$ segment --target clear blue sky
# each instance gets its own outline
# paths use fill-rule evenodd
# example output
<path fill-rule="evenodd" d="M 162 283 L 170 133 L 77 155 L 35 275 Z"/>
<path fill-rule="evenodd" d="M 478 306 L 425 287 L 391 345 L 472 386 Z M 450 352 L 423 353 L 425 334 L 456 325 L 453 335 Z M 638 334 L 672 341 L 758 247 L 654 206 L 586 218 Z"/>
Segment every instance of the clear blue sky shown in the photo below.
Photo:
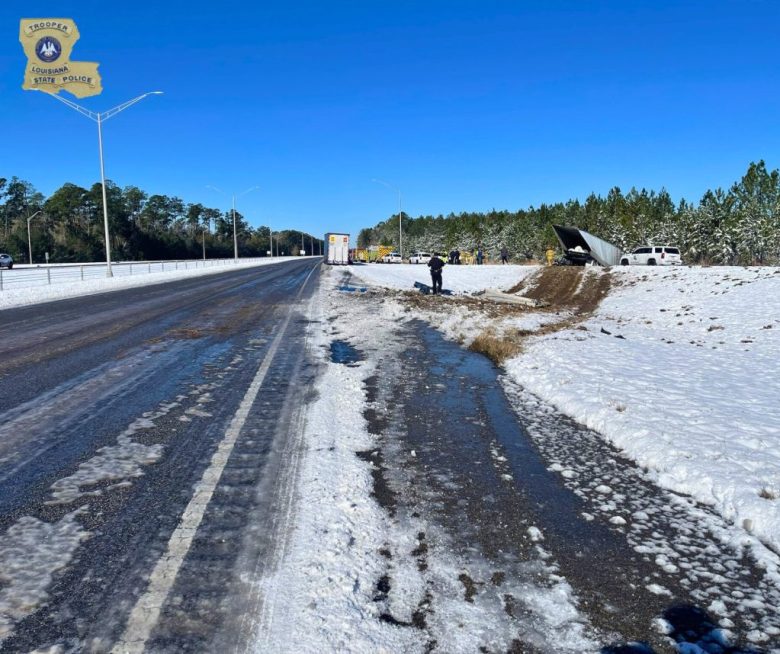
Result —
<path fill-rule="evenodd" d="M 80 102 L 100 112 L 148 90 L 164 90 L 111 120 L 105 126 L 106 175 L 117 183 L 223 208 L 230 202 L 204 186 L 211 184 L 236 193 L 256 184 L 262 188 L 239 199 L 238 207 L 251 223 L 318 233 L 346 230 L 354 234 L 397 211 L 397 196 L 371 179 L 384 179 L 402 189 L 404 210 L 412 215 L 524 207 L 606 192 L 613 186 L 667 188 L 675 199 L 697 200 L 707 188 L 729 185 L 742 175 L 750 161 L 764 158 L 771 169 L 780 166 L 780 3 L 771 1 L 541 1 L 441 0 L 256 2 L 225 0 L 217 2 L 47 2 L 4 0 L 0 5 L 0 176 L 19 175 L 47 195 L 67 181 L 87 186 L 99 179 L 95 125 L 49 97 L 21 89 L 25 59 L 18 40 L 19 18 L 71 17 L 82 32 L 72 59 L 100 62 L 104 94 Z"/>

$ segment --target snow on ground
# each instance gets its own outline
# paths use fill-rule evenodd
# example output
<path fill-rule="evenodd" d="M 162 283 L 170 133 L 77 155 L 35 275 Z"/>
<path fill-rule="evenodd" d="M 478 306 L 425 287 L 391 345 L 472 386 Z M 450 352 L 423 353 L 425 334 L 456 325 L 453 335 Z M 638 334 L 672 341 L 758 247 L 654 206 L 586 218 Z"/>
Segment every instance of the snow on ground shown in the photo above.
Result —
<path fill-rule="evenodd" d="M 603 436 L 652 473 L 660 485 L 713 506 L 728 519 L 780 552 L 780 379 L 774 372 L 780 353 L 780 270 L 773 268 L 627 268 L 612 272 L 618 285 L 584 326 L 588 331 L 574 329 L 550 334 L 526 345 L 525 353 L 507 364 L 507 371 L 524 387 Z"/>
<path fill-rule="evenodd" d="M 538 269 L 534 266 L 501 265 L 467 266 L 446 265 L 443 271 L 443 288 L 458 293 L 471 293 L 489 288 L 506 290 L 513 286 L 521 279 Z M 414 290 L 414 282 L 418 281 L 430 285 L 431 281 L 428 267 L 424 265 L 384 264 L 366 264 L 350 266 L 349 271 L 369 284 L 402 290 Z"/>
<path fill-rule="evenodd" d="M 383 369 L 382 357 L 394 357 L 407 346 L 395 326 L 410 317 L 399 303 L 381 301 L 356 307 L 355 294 L 336 290 L 350 269 L 324 268 L 320 291 L 310 307 L 310 346 L 322 369 L 315 386 L 316 399 L 308 409 L 304 436 L 307 448 L 299 481 L 294 527 L 279 561 L 260 583 L 265 602 L 258 630 L 257 651 L 302 652 L 425 652 L 433 640 L 442 652 L 472 652 L 489 634 L 507 650 L 514 634 L 507 634 L 504 606 L 462 600 L 463 588 L 459 576 L 466 567 L 465 554 L 433 537 L 428 547 L 426 577 L 422 577 L 417 559 L 408 554 L 416 548 L 420 525 L 401 523 L 390 516 L 371 495 L 374 486 L 371 464 L 355 455 L 377 447 L 366 420 L 365 380 Z M 596 645 L 589 637 L 573 591 L 565 581 L 538 565 L 527 579 L 518 579 L 515 592 L 537 610 L 528 615 L 528 628 L 546 643 L 557 643 L 561 652 L 595 651 Z M 348 365 L 330 360 L 329 347 L 334 340 L 346 341 L 365 355 L 364 360 Z M 433 603 L 426 630 L 410 628 L 416 610 Z M 392 558 L 392 591 L 384 590 L 380 581 L 387 572 Z M 405 625 L 392 624 L 383 613 L 387 609 Z M 479 288 L 464 277 L 462 288 Z M 511 279 L 506 272 L 491 278 Z"/>
<path fill-rule="evenodd" d="M 276 568 L 261 581 L 261 589 L 265 598 L 258 634 L 256 651 L 299 652 L 379 652 L 422 651 L 422 644 L 413 630 L 399 629 L 379 619 L 379 607 L 373 600 L 376 584 L 382 573 L 379 552 L 389 527 L 385 513 L 370 496 L 373 485 L 370 468 L 356 456 L 356 452 L 369 449 L 372 445 L 363 414 L 363 381 L 377 365 L 377 361 L 351 366 L 329 362 L 329 344 L 335 337 L 318 294 L 310 308 L 310 350 L 323 368 L 315 389 L 318 397 L 307 412 L 304 436 L 306 450 L 297 487 L 298 497 L 293 531 Z M 360 323 L 366 331 L 382 330 L 382 316 Z"/>
<path fill-rule="evenodd" d="M 107 277 L 67 283 L 37 286 L 37 285 L 20 288 L 16 287 L 0 291 L 0 309 L 17 307 L 123 289 L 156 284 L 202 276 L 223 273 L 233 270 L 293 261 L 298 259 L 294 258 L 268 258 L 266 259 L 254 259 L 250 261 L 205 268 L 199 268 L 123 276 Z M 12 271 L 4 271 L 4 275 L 23 273 L 25 268 Z"/>
<path fill-rule="evenodd" d="M 774 373 L 780 354 L 780 268 L 631 267 L 612 269 L 613 289 L 594 314 L 580 325 L 523 340 L 523 353 L 504 364 L 511 377 L 529 391 L 599 433 L 650 472 L 660 486 L 689 495 L 714 508 L 735 525 L 734 538 L 746 544 L 758 540 L 780 552 L 780 389 L 780 375 Z M 490 284 L 504 291 L 539 268 L 521 266 L 445 267 L 445 287 L 472 292 Z M 490 325 L 489 319 L 460 307 L 439 314 L 421 313 L 450 337 L 466 340 Z M 354 266 L 353 273 L 377 286 L 409 289 L 412 278 L 425 278 L 411 266 Z M 535 329 L 555 319 L 548 312 L 511 319 L 523 329 Z M 509 319 L 494 319 L 494 329 L 506 330 Z M 767 556 L 767 565 L 777 557 Z"/>

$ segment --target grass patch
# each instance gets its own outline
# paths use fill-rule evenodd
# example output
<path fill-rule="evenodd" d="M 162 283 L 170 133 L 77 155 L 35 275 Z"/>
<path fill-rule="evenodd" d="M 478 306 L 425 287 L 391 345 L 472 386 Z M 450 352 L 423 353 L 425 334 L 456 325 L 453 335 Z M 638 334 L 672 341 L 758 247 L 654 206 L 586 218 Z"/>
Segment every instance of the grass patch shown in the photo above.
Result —
<path fill-rule="evenodd" d="M 486 331 L 476 337 L 469 347 L 469 350 L 485 355 L 495 363 L 500 365 L 506 360 L 515 356 L 521 352 L 522 348 L 517 334 L 513 334 L 497 337 L 493 332 Z"/>

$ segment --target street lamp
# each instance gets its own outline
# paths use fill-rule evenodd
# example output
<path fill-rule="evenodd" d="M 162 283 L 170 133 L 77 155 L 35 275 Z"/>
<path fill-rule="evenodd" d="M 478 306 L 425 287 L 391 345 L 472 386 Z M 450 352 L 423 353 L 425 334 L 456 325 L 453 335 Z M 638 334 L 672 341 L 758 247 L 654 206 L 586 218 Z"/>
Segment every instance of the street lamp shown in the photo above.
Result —
<path fill-rule="evenodd" d="M 28 216 L 27 220 L 28 242 L 28 254 L 29 258 L 28 260 L 29 264 L 32 264 L 32 252 L 31 245 L 30 226 L 31 220 L 39 214 L 43 212 L 40 210 L 35 212 L 32 216 Z"/>
<path fill-rule="evenodd" d="M 45 92 L 50 96 L 65 104 L 90 119 L 96 122 L 98 126 L 98 134 L 103 204 L 105 242 L 107 269 L 107 277 L 112 277 L 110 242 L 106 190 L 104 168 L 104 163 L 102 133 L 102 123 L 150 95 L 162 95 L 163 91 L 153 91 L 144 94 L 115 107 L 103 113 L 93 112 L 65 98 L 53 93 Z"/>
<path fill-rule="evenodd" d="M 253 186 L 238 194 L 232 194 L 232 214 L 233 230 L 234 252 L 234 261 L 238 262 L 237 228 L 236 223 L 235 202 L 237 197 L 240 197 L 248 193 L 259 189 L 259 186 Z M 211 185 L 207 185 L 207 187 L 224 195 L 227 195 L 223 190 Z"/>
<path fill-rule="evenodd" d="M 403 260 L 402 237 L 402 219 L 401 196 L 401 192 L 399 189 L 387 182 L 379 179 L 372 179 L 372 181 L 381 184 L 398 193 L 399 217 L 399 253 Z"/>

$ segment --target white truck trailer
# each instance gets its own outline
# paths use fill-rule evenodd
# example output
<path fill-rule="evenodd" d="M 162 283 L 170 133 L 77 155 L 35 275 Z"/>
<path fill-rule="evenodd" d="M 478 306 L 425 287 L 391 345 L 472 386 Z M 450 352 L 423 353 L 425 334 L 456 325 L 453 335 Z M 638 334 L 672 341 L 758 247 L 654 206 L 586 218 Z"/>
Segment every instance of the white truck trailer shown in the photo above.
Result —
<path fill-rule="evenodd" d="M 346 265 L 350 263 L 349 252 L 349 234 L 339 233 L 325 233 L 325 263 L 333 265 Z"/>

